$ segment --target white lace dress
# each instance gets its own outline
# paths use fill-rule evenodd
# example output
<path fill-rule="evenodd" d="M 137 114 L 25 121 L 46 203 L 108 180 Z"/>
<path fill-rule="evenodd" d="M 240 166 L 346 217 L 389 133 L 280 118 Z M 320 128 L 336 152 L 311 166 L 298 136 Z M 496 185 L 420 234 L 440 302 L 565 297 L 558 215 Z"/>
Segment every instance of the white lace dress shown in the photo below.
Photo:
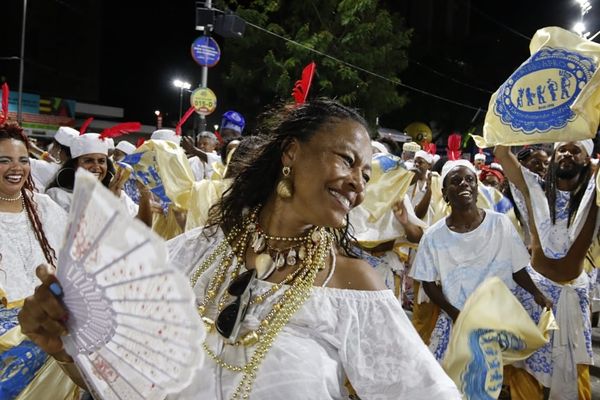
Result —
<path fill-rule="evenodd" d="M 421 340 L 391 291 L 362 291 L 315 287 L 311 296 L 279 334 L 259 368 L 250 398 L 263 400 L 348 399 L 348 394 L 343 382 L 347 377 L 362 400 L 377 399 L 461 399 L 459 392 Z M 219 368 L 210 357 L 206 356 L 192 383 L 184 392 L 173 397 L 179 399 L 229 399 L 243 374 Z M 181 235 L 168 242 L 171 260 L 187 274 L 191 274 L 222 240 L 222 233 L 208 239 L 201 235 L 201 227 Z M 227 362 L 242 366 L 252 355 L 252 348 L 225 345 L 220 335 L 214 332 L 208 334 L 207 345 Z M 277 296 L 270 296 L 264 303 L 250 306 L 240 331 L 255 329 L 276 301 Z M 203 298 L 209 279 L 215 267 L 213 264 L 200 278 L 193 289 L 199 298 Z M 271 286 L 269 282 L 255 281 L 252 294 L 265 293 Z M 217 313 L 212 309 L 209 316 Z"/>
<path fill-rule="evenodd" d="M 35 270 L 38 265 L 46 262 L 42 249 L 36 237 L 27 213 L 24 209 L 21 213 L 12 213 L 0 212 L 0 297 L 5 297 L 9 303 L 22 299 L 32 294 L 39 282 L 35 274 Z M 64 237 L 67 224 L 67 213 L 47 195 L 34 193 L 34 200 L 37 205 L 37 212 L 47 239 L 57 256 Z"/>

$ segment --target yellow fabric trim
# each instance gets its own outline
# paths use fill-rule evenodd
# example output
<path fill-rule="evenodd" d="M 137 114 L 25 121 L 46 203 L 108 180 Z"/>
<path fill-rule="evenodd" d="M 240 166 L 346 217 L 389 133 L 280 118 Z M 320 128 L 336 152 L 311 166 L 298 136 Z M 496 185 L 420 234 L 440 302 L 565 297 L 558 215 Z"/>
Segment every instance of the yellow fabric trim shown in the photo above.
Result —
<path fill-rule="evenodd" d="M 413 305 L 412 321 L 413 325 L 425 344 L 429 345 L 431 336 L 436 324 L 440 310 L 439 306 L 432 302 L 424 302 L 419 304 L 416 300 Z M 413 281 L 413 290 L 416 296 L 422 283 L 418 281 Z"/>
<path fill-rule="evenodd" d="M 511 366 L 504 367 L 504 380 L 505 384 L 509 385 L 510 389 L 511 400 L 543 400 L 543 388 L 535 378 L 525 370 Z M 577 365 L 578 379 L 578 400 L 592 400 L 590 374 L 588 365 Z"/>
<path fill-rule="evenodd" d="M 167 240 L 171 239 L 183 232 L 179 224 L 175 215 L 175 212 L 171 206 L 168 209 L 166 216 L 162 214 L 154 214 L 153 217 L 152 230 L 156 232 L 160 236 L 164 239 Z"/>
<path fill-rule="evenodd" d="M 365 198 L 361 206 L 370 213 L 369 221 L 373 222 L 381 218 L 385 212 L 389 210 L 395 202 L 401 200 L 407 192 L 414 173 L 407 170 L 399 166 L 387 171 L 383 170 L 380 164 L 380 159 L 383 157 L 391 158 L 398 162 L 400 161 L 397 157 L 390 155 L 376 155 L 373 160 L 372 165 L 372 172 L 370 181 L 366 188 Z"/>
<path fill-rule="evenodd" d="M 5 351 L 20 344 L 20 343 L 28 337 L 22 334 L 21 329 L 19 324 L 13 328 L 0 337 L 0 353 Z"/>
<path fill-rule="evenodd" d="M 498 277 L 494 277 L 485 281 L 469 296 L 456 322 L 453 327 L 446 355 L 442 364 L 444 369 L 455 383 L 459 389 L 463 388 L 469 378 L 465 376 L 469 364 L 474 356 L 470 343 L 471 333 L 479 329 L 491 329 L 493 333 L 502 330 L 522 340 L 525 345 L 523 349 L 501 349 L 498 343 L 493 340 L 487 342 L 482 335 L 481 350 L 485 350 L 485 362 L 489 365 L 494 364 L 498 366 L 487 371 L 486 384 L 485 388 L 490 396 L 498 395 L 499 389 L 497 385 L 502 378 L 503 366 L 528 357 L 549 341 L 550 330 L 558 329 L 551 310 L 544 311 L 537 327 L 522 305 Z"/>
<path fill-rule="evenodd" d="M 185 232 L 197 227 L 202 227 L 206 225 L 208 218 L 209 209 L 219 200 L 230 185 L 233 180 L 209 180 L 205 179 L 194 183 L 191 194 L 190 206 L 188 210 L 185 228 Z"/>
<path fill-rule="evenodd" d="M 62 370 L 58 364 L 51 358 L 39 370 L 34 379 L 14 400 L 37 400 L 41 399 L 64 400 L 75 400 L 79 398 L 80 394 L 80 390 Z"/>
<path fill-rule="evenodd" d="M 193 173 L 183 149 L 169 141 L 162 141 L 148 140 L 134 152 L 137 153 L 144 153 L 139 163 L 134 166 L 134 170 L 147 172 L 148 168 L 152 166 L 155 167 L 164 187 L 166 194 L 178 209 L 188 210 L 190 203 L 190 194 L 193 182 L 195 181 Z M 155 186 L 152 183 L 148 186 L 151 188 Z"/>

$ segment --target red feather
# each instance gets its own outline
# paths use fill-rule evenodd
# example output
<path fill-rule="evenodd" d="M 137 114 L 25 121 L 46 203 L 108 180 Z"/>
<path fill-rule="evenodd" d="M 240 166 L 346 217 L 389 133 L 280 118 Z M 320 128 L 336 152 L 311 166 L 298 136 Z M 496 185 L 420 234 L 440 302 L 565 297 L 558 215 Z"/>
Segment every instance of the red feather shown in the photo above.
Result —
<path fill-rule="evenodd" d="M 218 140 L 220 144 L 221 144 L 225 143 L 223 142 L 223 138 L 222 137 L 218 131 L 215 131 L 214 133 Z"/>
<path fill-rule="evenodd" d="M 8 85 L 5 81 L 2 86 L 2 101 L 1 99 L 2 114 L 0 117 L 0 124 L 4 123 L 7 120 L 8 116 L 8 109 L 9 89 Z"/>
<path fill-rule="evenodd" d="M 194 111 L 195 110 L 193 106 L 191 106 L 182 117 L 180 121 L 177 124 L 175 130 L 177 135 L 181 136 L 181 128 L 183 124 L 184 124 Z"/>
<path fill-rule="evenodd" d="M 296 104 L 302 104 L 306 101 L 311 85 L 312 81 L 316 68 L 315 62 L 312 62 L 303 69 L 301 80 L 297 81 L 296 82 L 292 91 L 292 96 L 294 97 Z"/>
<path fill-rule="evenodd" d="M 127 123 L 122 123 L 106 129 L 102 131 L 100 135 L 100 139 L 111 138 L 118 137 L 127 133 L 139 131 L 141 128 L 141 123 L 137 122 L 125 122 Z"/>
<path fill-rule="evenodd" d="M 425 151 L 433 155 L 435 155 L 437 151 L 437 146 L 433 143 L 426 143 L 424 147 L 423 147 Z"/>
<path fill-rule="evenodd" d="M 136 143 L 136 148 L 138 148 L 147 140 L 144 138 L 138 138 L 137 142 Z"/>
<path fill-rule="evenodd" d="M 460 147 L 462 141 L 462 137 L 459 133 L 454 133 L 449 136 L 448 141 L 447 150 L 448 160 L 456 160 L 460 159 L 461 154 Z"/>
<path fill-rule="evenodd" d="M 90 125 L 94 118 L 92 117 L 90 117 L 85 120 L 80 129 L 80 135 L 86 134 L 85 133 L 86 131 L 89 125 Z"/>

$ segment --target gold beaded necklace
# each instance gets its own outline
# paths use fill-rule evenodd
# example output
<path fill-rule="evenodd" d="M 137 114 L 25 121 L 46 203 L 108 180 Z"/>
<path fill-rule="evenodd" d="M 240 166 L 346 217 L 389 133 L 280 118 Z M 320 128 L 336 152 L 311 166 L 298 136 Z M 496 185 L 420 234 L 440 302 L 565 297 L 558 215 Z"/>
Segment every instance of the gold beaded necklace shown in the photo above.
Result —
<path fill-rule="evenodd" d="M 318 271 L 324 269 L 329 251 L 334 242 L 334 237 L 323 228 L 314 227 L 302 239 L 306 248 L 306 255 L 298 267 L 281 282 L 272 286 L 269 291 L 251 300 L 251 304 L 261 303 L 269 296 L 274 294 L 287 284 L 288 286 L 261 322 L 256 330 L 248 332 L 239 340 L 231 344 L 237 346 L 256 347 L 248 363 L 242 365 L 234 365 L 226 362 L 209 347 L 206 341 L 202 345 L 207 355 L 220 367 L 234 372 L 243 373 L 242 379 L 234 391 L 232 399 L 248 399 L 259 366 L 279 333 L 310 296 Z M 212 264 L 219 263 L 207 286 L 206 294 L 198 307 L 198 312 L 205 323 L 209 334 L 214 330 L 214 322 L 206 315 L 209 304 L 216 304 L 219 311 L 226 304 L 227 290 L 217 303 L 217 298 L 229 273 L 231 282 L 239 273 L 244 263 L 247 248 L 251 239 L 250 235 L 257 228 L 255 223 L 259 208 L 257 206 L 246 218 L 240 227 L 235 227 L 227 236 L 196 270 L 189 279 L 193 288 L 200 277 Z M 235 256 L 238 264 L 229 272 Z"/>

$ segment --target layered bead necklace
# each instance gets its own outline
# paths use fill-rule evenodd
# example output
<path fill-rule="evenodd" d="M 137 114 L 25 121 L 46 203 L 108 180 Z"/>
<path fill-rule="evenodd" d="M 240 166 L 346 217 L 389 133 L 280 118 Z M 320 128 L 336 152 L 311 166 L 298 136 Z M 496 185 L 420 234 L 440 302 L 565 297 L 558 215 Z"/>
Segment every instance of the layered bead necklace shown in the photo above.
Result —
<path fill-rule="evenodd" d="M 221 298 L 217 299 L 228 274 L 230 283 L 242 272 L 249 244 L 257 254 L 257 273 L 258 271 L 258 257 L 265 255 L 271 259 L 272 267 L 277 268 L 278 257 L 287 252 L 284 265 L 298 266 L 279 283 L 274 285 L 266 292 L 251 299 L 250 304 L 261 303 L 287 285 L 285 290 L 255 330 L 247 332 L 240 339 L 228 344 L 236 346 L 254 347 L 254 353 L 245 365 L 234 365 L 226 362 L 204 342 L 203 348 L 206 353 L 216 364 L 225 369 L 243 374 L 242 379 L 234 391 L 232 399 L 247 399 L 251 390 L 259 366 L 279 333 L 310 296 L 318 272 L 324 268 L 330 250 L 334 243 L 333 235 L 324 228 L 314 226 L 306 235 L 296 238 L 285 238 L 270 236 L 264 233 L 257 224 L 258 206 L 245 218 L 241 226 L 236 226 L 196 270 L 189 279 L 193 288 L 202 274 L 216 262 L 219 262 L 208 284 L 204 298 L 199 304 L 198 311 L 204 322 L 209 333 L 214 332 L 214 321 L 207 316 L 208 305 L 217 305 L 217 313 L 223 310 L 229 299 L 229 295 L 225 289 Z M 275 249 L 275 260 L 271 258 L 270 251 L 259 253 L 268 249 L 266 240 L 288 241 L 295 244 L 287 249 L 279 250 Z M 271 274 L 266 269 L 262 274 L 263 278 Z M 237 260 L 236 266 L 231 268 L 235 256 Z M 294 262 L 293 257 L 299 257 Z"/>

